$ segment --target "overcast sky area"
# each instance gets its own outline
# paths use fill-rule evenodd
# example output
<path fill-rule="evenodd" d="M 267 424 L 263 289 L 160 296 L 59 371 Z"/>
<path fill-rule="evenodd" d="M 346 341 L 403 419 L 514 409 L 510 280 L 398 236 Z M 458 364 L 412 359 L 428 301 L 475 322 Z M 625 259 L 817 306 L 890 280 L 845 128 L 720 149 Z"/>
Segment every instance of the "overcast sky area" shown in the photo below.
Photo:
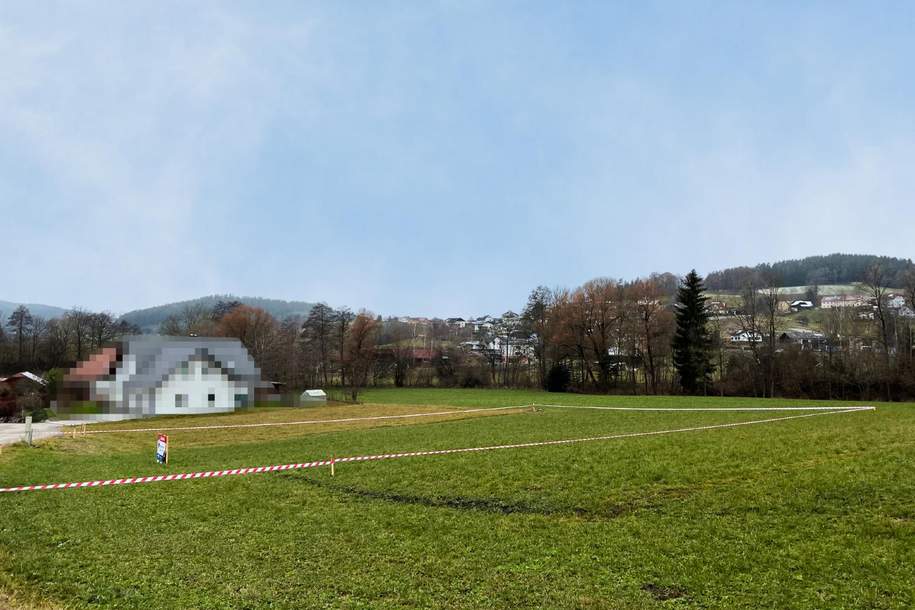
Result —
<path fill-rule="evenodd" d="M 447 316 L 518 311 L 534 286 L 574 286 L 597 275 L 629 279 L 656 271 L 700 271 L 839 251 L 912 257 L 915 221 L 915 41 L 912 3 L 732 3 L 488 2 L 166 3 L 0 3 L 0 202 L 4 246 L 0 255 L 6 274 L 0 299 L 124 311 L 216 293 L 328 302 L 381 313 Z"/>

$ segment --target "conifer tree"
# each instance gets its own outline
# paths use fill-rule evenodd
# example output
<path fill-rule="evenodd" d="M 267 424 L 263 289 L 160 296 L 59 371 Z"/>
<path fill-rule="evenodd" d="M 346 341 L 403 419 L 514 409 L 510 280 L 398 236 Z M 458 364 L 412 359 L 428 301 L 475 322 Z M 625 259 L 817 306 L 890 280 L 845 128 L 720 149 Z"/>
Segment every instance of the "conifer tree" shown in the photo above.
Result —
<path fill-rule="evenodd" d="M 704 294 L 705 290 L 702 278 L 693 270 L 682 279 L 678 292 L 676 308 L 676 332 L 673 339 L 674 362 L 682 389 L 687 393 L 694 394 L 701 390 L 706 392 L 713 368 L 711 361 L 712 339 L 708 328 L 709 314 L 706 307 L 707 298 Z"/>

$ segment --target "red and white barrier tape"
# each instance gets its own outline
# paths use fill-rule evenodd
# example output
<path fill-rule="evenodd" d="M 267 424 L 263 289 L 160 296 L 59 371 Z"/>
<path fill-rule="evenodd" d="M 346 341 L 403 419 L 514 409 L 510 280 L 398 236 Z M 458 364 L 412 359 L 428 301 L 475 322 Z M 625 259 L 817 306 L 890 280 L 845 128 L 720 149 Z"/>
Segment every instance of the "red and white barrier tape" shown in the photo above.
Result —
<path fill-rule="evenodd" d="M 571 405 L 562 405 L 533 403 L 526 405 L 476 408 L 472 409 L 457 409 L 446 411 L 393 415 L 307 420 L 287 422 L 268 422 L 245 424 L 234 424 L 148 428 L 108 429 L 93 429 L 81 431 L 80 435 L 120 433 L 135 433 L 254 428 L 360 422 L 456 415 L 489 411 L 529 409 L 533 407 L 621 411 L 682 412 L 712 412 L 716 411 L 727 412 L 740 412 L 817 411 L 834 411 L 837 407 L 820 406 L 804 407 L 752 407 L 692 408 L 618 407 Z M 846 407 L 857 409 L 865 407 Z"/>
<path fill-rule="evenodd" d="M 343 463 L 371 461 L 411 457 L 444 455 L 451 454 L 572 444 L 697 431 L 737 427 L 825 415 L 874 410 L 874 407 L 850 407 L 848 408 L 758 420 L 653 431 L 628 433 L 569 439 L 508 444 L 478 447 L 406 452 L 346 457 L 302 463 L 252 467 L 163 475 L 157 475 L 78 482 L 30 485 L 0 488 L 0 493 L 128 485 L 167 481 L 174 481 L 242 475 L 313 468 Z"/>
<path fill-rule="evenodd" d="M 624 407 L 546 404 L 535 403 L 529 406 L 540 407 L 574 409 L 586 409 L 616 411 L 659 412 L 770 412 L 793 411 L 828 411 L 832 412 L 838 410 L 875 410 L 874 406 L 850 406 L 846 407 L 826 406 L 773 407 L 661 407 Z"/>
<path fill-rule="evenodd" d="M 234 424 L 172 427 L 118 429 L 98 429 L 81 431 L 80 435 L 94 434 L 121 433 L 182 431 L 274 427 L 357 422 L 364 421 L 371 421 L 457 415 L 487 411 L 496 411 L 529 408 L 533 405 L 519 406 L 491 407 L 469 409 L 456 409 L 445 411 L 403 414 L 397 415 L 374 416 L 327 419 L 306 420 L 287 422 L 269 422 L 245 424 Z"/>

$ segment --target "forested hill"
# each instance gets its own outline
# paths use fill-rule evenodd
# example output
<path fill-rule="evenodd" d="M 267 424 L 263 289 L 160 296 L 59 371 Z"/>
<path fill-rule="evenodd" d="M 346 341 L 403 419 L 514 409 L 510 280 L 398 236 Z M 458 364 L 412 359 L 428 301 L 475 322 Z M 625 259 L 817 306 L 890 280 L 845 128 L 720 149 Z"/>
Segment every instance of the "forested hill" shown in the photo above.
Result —
<path fill-rule="evenodd" d="M 837 253 L 824 256 L 812 256 L 801 259 L 787 260 L 774 263 L 764 263 L 751 267 L 736 267 L 713 272 L 708 275 L 705 282 L 707 287 L 714 290 L 737 290 L 743 288 L 753 279 L 774 278 L 776 286 L 791 286 L 837 284 L 843 284 L 866 281 L 868 272 L 875 264 L 879 264 L 885 276 L 887 285 L 897 287 L 905 284 L 905 275 L 913 269 L 913 260 L 891 257 L 860 254 L 845 254 Z"/>
<path fill-rule="evenodd" d="M 63 308 L 49 305 L 30 303 L 17 303 L 8 301 L 0 300 L 0 317 L 1 323 L 5 322 L 10 314 L 18 307 L 22 305 L 28 308 L 31 315 L 47 319 L 58 318 L 63 316 L 67 310 Z"/>
<path fill-rule="evenodd" d="M 306 316 L 313 307 L 313 303 L 298 301 L 289 301 L 256 297 L 239 297 L 231 295 L 212 295 L 195 299 L 161 305 L 153 307 L 131 311 L 122 315 L 121 319 L 137 326 L 146 332 L 153 332 L 157 330 L 160 323 L 172 315 L 180 316 L 185 308 L 202 306 L 210 309 L 221 301 L 238 301 L 246 305 L 263 309 L 279 320 L 294 315 Z"/>

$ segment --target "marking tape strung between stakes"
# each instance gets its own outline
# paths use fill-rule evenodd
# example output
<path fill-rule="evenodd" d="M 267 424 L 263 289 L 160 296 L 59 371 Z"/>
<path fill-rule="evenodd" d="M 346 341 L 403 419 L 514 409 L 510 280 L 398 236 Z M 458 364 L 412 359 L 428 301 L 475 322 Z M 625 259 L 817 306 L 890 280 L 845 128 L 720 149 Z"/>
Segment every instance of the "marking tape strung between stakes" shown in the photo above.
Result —
<path fill-rule="evenodd" d="M 528 409 L 532 407 L 626 411 L 690 412 L 701 411 L 711 412 L 718 411 L 726 412 L 781 411 L 834 411 L 837 407 L 820 406 L 802 407 L 759 407 L 681 408 L 616 407 L 573 405 L 561 405 L 532 403 L 527 405 L 492 407 L 422 413 L 315 420 L 307 420 L 287 422 L 271 422 L 244 424 L 235 424 L 171 427 L 120 429 L 105 429 L 87 430 L 80 432 L 81 435 L 115 433 L 131 433 L 250 428 L 343 423 L 442 416 L 491 411 Z"/>
<path fill-rule="evenodd" d="M 679 412 L 749 412 L 804 411 L 828 411 L 833 412 L 837 410 L 874 410 L 876 407 L 868 406 L 833 407 L 829 406 L 775 407 L 687 407 L 682 408 L 672 407 L 663 408 L 659 407 L 621 407 L 599 406 L 571 405 L 541 404 L 535 403 L 529 406 L 540 407 L 575 409 L 586 409 L 620 411 Z"/>
<path fill-rule="evenodd" d="M 62 489 L 129 485 L 165 481 L 176 481 L 253 474 L 314 468 L 343 463 L 373 461 L 399 458 L 440 455 L 573 444 L 698 431 L 738 427 L 826 415 L 876 410 L 871 406 L 847 408 L 758 420 L 644 432 L 639 432 L 568 439 L 464 448 L 406 452 L 336 458 L 331 460 L 322 460 L 310 462 L 187 473 L 133 477 L 115 479 L 49 484 L 30 485 L 0 488 L 0 493 Z"/>
<path fill-rule="evenodd" d="M 378 416 L 354 417 L 348 418 L 307 420 L 287 422 L 271 422 L 244 424 L 207 425 L 199 426 L 168 427 L 130 429 L 107 429 L 87 430 L 79 433 L 82 435 L 112 433 L 153 432 L 200 430 L 249 428 L 285 426 L 323 424 L 336 423 L 348 423 L 364 421 L 384 420 L 438 416 L 457 415 L 486 411 L 493 411 L 529 408 L 533 405 L 523 406 L 491 407 L 473 409 L 442 411 L 436 412 Z"/>

